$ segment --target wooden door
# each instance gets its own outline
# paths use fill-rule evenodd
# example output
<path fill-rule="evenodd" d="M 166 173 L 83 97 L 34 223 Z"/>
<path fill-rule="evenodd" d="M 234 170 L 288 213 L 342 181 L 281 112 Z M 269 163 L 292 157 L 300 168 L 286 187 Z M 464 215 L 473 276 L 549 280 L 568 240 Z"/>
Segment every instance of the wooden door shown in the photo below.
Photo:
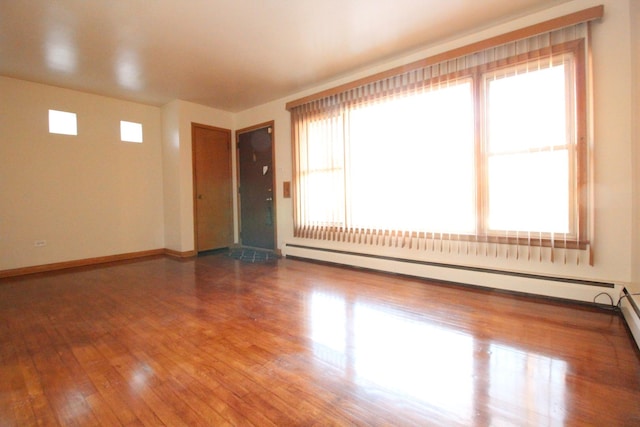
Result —
<path fill-rule="evenodd" d="M 259 248 L 275 250 L 275 179 L 273 155 L 273 122 L 239 131 L 237 135 L 240 216 L 241 238 L 242 245 Z"/>
<path fill-rule="evenodd" d="M 229 247 L 233 242 L 233 217 L 231 151 L 231 131 L 198 124 L 192 124 L 192 147 L 193 159 L 195 243 L 198 252 Z"/>

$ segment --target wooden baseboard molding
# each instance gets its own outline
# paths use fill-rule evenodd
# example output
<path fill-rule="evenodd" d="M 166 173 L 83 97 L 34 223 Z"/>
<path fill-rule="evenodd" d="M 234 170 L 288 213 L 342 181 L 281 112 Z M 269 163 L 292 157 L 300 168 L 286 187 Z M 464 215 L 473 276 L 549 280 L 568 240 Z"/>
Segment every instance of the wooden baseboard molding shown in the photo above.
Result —
<path fill-rule="evenodd" d="M 82 259 L 34 266 L 25 267 L 0 271 L 0 279 L 5 278 L 52 271 L 102 264 L 112 262 L 128 260 L 153 256 L 164 255 L 168 253 L 166 249 L 151 250 L 106 256 Z"/>
<path fill-rule="evenodd" d="M 182 252 L 170 249 L 165 249 L 164 252 L 167 256 L 169 256 L 177 258 L 188 258 L 197 256 L 197 251 L 194 250 L 190 251 L 186 251 Z"/>

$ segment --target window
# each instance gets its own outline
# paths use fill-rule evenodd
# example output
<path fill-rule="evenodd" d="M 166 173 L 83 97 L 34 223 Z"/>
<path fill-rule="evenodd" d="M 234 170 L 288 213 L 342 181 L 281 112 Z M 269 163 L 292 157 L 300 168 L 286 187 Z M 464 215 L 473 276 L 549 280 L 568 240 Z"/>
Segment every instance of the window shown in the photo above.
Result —
<path fill-rule="evenodd" d="M 587 169 L 586 153 L 585 62 L 586 23 L 517 41 L 451 60 L 406 71 L 290 108 L 292 114 L 295 166 L 295 236 L 301 237 L 372 242 L 372 236 L 402 235 L 414 238 L 516 244 L 584 249 L 588 243 L 585 192 Z"/>
<path fill-rule="evenodd" d="M 77 118 L 75 113 L 53 110 L 49 109 L 49 132 L 56 134 L 73 135 L 77 135 Z"/>
<path fill-rule="evenodd" d="M 351 224 L 361 228 L 374 228 L 463 233 L 473 233 L 475 228 L 475 207 L 473 85 L 470 78 L 452 81 L 443 86 L 435 85 L 408 96 L 390 99 L 382 103 L 358 107 L 351 111 L 349 137 L 350 195 L 348 203 Z M 447 209 L 433 209 L 432 206 L 447 206 Z"/>
<path fill-rule="evenodd" d="M 120 124 L 121 136 L 121 141 L 126 142 L 143 143 L 143 137 L 142 124 L 133 122 L 125 121 L 121 121 Z"/>
<path fill-rule="evenodd" d="M 483 77 L 488 109 L 485 118 L 487 130 L 484 140 L 487 153 L 488 206 L 487 226 L 489 230 L 506 230 L 543 232 L 575 235 L 571 207 L 576 202 L 573 198 L 576 177 L 572 162 L 576 155 L 575 132 L 573 89 L 575 85 L 571 69 L 572 55 L 556 58 L 557 63 L 539 69 L 527 70 L 529 63 L 497 70 Z"/>

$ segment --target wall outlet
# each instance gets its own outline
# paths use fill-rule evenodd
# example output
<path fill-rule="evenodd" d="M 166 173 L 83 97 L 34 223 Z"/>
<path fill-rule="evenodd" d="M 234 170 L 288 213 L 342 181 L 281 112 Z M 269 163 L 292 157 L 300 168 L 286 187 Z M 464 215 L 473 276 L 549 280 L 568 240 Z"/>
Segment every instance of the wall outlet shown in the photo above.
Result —
<path fill-rule="evenodd" d="M 37 240 L 34 242 L 34 246 L 37 247 L 42 247 L 47 245 L 47 241 L 45 240 Z"/>

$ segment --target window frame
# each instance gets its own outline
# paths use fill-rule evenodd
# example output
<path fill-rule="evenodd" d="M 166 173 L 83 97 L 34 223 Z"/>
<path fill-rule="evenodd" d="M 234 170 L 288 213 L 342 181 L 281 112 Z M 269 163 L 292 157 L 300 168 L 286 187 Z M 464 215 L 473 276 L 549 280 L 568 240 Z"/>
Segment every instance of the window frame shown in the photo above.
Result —
<path fill-rule="evenodd" d="M 587 114 L 586 110 L 585 45 L 584 38 L 551 46 L 481 66 L 477 74 L 476 89 L 478 95 L 476 106 L 478 114 L 476 133 L 478 148 L 478 167 L 482 169 L 478 174 L 478 228 L 485 241 L 512 244 L 523 244 L 532 245 L 532 239 L 538 241 L 537 246 L 557 247 L 575 249 L 585 249 L 589 242 L 587 231 L 587 213 L 586 186 L 588 173 L 587 156 Z M 570 54 L 572 66 L 565 74 L 567 91 L 566 96 L 573 99 L 573 112 L 567 112 L 567 117 L 573 116 L 574 121 L 571 132 L 573 140 L 567 140 L 563 146 L 568 148 L 569 197 L 569 233 L 564 233 L 491 230 L 488 223 L 489 205 L 488 161 L 491 155 L 488 151 L 484 135 L 488 113 L 485 110 L 485 74 L 522 66 L 530 62 L 548 58 L 554 63 L 553 56 L 565 56 Z"/>
<path fill-rule="evenodd" d="M 426 85 L 431 85 L 438 80 L 447 79 L 472 78 L 474 95 L 476 179 L 476 229 L 474 234 L 461 234 L 415 231 L 407 233 L 412 237 L 431 239 L 442 239 L 444 234 L 448 240 L 453 240 L 574 249 L 585 249 L 589 246 L 587 207 L 588 197 L 587 184 L 588 180 L 587 113 L 586 102 L 587 96 L 585 40 L 581 38 L 532 51 L 434 78 L 420 83 Z M 569 151 L 569 174 L 573 181 L 569 188 L 570 233 L 534 232 L 511 232 L 507 230 L 489 230 L 488 219 L 488 156 L 483 135 L 485 125 L 484 96 L 483 92 L 484 74 L 521 65 L 556 55 L 571 55 L 574 66 L 571 71 L 574 91 L 574 141 L 568 141 L 566 146 L 575 145 L 574 149 Z M 349 215 L 344 215 L 344 225 L 335 224 L 324 227 L 320 226 L 320 234 L 361 230 L 358 225 L 346 223 Z M 307 237 L 307 224 L 294 224 L 294 236 Z M 372 233 L 386 236 L 398 234 L 398 230 L 371 230 Z M 294 190 L 299 172 L 294 166 Z M 300 147 L 294 147 L 294 157 Z M 345 194 L 349 194 L 349 189 L 345 187 Z M 294 194 L 298 197 L 297 188 Z M 313 234 L 319 234 L 317 229 Z"/>

